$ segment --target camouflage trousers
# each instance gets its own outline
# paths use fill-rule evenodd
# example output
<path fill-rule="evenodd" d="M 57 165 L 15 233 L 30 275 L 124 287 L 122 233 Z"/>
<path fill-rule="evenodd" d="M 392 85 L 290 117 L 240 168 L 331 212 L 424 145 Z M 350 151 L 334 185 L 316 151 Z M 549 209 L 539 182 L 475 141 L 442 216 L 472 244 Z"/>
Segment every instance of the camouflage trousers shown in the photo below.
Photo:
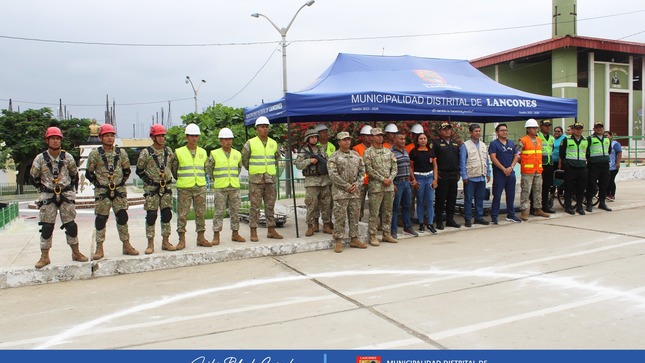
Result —
<path fill-rule="evenodd" d="M 215 201 L 213 223 L 213 231 L 218 232 L 222 231 L 224 213 L 228 205 L 230 217 L 230 225 L 231 231 L 239 231 L 239 226 L 240 192 L 239 188 L 223 188 L 219 189 L 215 189 Z"/>
<path fill-rule="evenodd" d="M 364 215 L 364 207 L 365 201 L 367 197 L 368 193 L 368 184 L 363 184 L 363 186 L 361 190 L 360 199 L 360 212 L 359 221 L 362 220 L 362 219 Z"/>
<path fill-rule="evenodd" d="M 368 229 L 370 235 L 376 235 L 379 221 L 382 221 L 382 231 L 390 231 L 390 225 L 392 218 L 392 211 L 395 193 L 392 191 L 384 191 L 382 192 L 369 192 L 369 220 Z"/>
<path fill-rule="evenodd" d="M 42 205 L 39 211 L 39 222 L 46 223 L 55 224 L 56 218 L 59 213 L 62 224 L 65 224 L 74 220 L 76 216 L 75 205 L 71 203 L 64 202 L 58 207 L 53 203 Z M 41 236 L 40 239 L 40 249 L 50 249 L 52 246 L 52 236 L 46 239 Z M 78 237 L 72 237 L 66 234 L 67 244 L 70 245 L 74 245 L 78 244 Z"/>
<path fill-rule="evenodd" d="M 161 196 L 157 194 L 148 195 L 145 199 L 144 210 L 147 211 L 153 211 L 157 212 L 167 208 L 172 211 L 172 193 L 166 193 Z M 171 226 L 170 222 L 163 222 L 159 217 L 161 226 L 161 234 L 163 237 L 170 236 L 171 232 Z M 155 224 L 150 225 L 146 222 L 146 238 L 150 239 L 155 237 Z"/>
<path fill-rule="evenodd" d="M 250 211 L 249 220 L 250 228 L 257 228 L 259 223 L 260 215 L 260 208 L 264 200 L 265 210 L 266 225 L 268 228 L 276 226 L 274 215 L 274 210 L 277 194 L 275 184 L 271 183 L 265 183 L 261 184 L 257 183 L 250 183 L 249 188 Z"/>
<path fill-rule="evenodd" d="M 334 239 L 340 239 L 344 238 L 346 219 L 348 222 L 349 238 L 358 237 L 358 220 L 360 212 L 360 200 L 356 197 L 351 199 L 338 199 L 334 201 L 333 213 L 335 221 L 333 235 Z"/>
<path fill-rule="evenodd" d="M 127 198 L 121 197 L 116 197 L 113 201 L 108 198 L 104 198 L 96 201 L 95 208 L 95 215 L 100 216 L 104 216 L 107 220 L 111 209 L 115 214 L 122 210 L 127 211 L 128 207 Z M 116 223 L 120 241 L 129 241 L 129 232 L 127 223 L 123 224 Z M 96 229 L 96 243 L 104 243 L 106 238 L 106 229 L 105 227 L 100 230 Z"/>
<path fill-rule="evenodd" d="M 206 230 L 205 225 L 206 195 L 206 186 L 195 186 L 191 188 L 178 188 L 177 213 L 177 233 L 186 233 L 187 215 L 191 209 L 191 205 L 193 206 L 195 213 L 196 232 L 203 232 Z"/>
<path fill-rule="evenodd" d="M 318 216 L 314 215 L 319 208 L 321 211 L 323 223 L 331 223 L 332 212 L 331 205 L 331 190 L 326 186 L 308 186 L 306 189 L 305 205 L 307 210 L 306 219 L 307 224 L 315 224 L 318 220 Z"/>
<path fill-rule="evenodd" d="M 323 207 L 320 203 L 313 212 L 313 221 L 314 223 L 318 221 L 324 211 Z M 331 189 L 332 191 L 332 184 L 325 186 L 320 187 L 327 189 L 327 194 L 328 192 L 330 196 L 329 211 L 333 211 L 334 205 L 334 200 L 331 196 L 332 194 Z M 324 219 L 324 213 L 323 215 L 323 221 Z"/>
<path fill-rule="evenodd" d="M 521 174 L 521 188 L 520 211 L 529 210 L 530 204 L 530 195 L 532 192 L 533 198 L 533 208 L 538 209 L 542 209 L 542 175 L 537 173 L 533 174 Z"/>

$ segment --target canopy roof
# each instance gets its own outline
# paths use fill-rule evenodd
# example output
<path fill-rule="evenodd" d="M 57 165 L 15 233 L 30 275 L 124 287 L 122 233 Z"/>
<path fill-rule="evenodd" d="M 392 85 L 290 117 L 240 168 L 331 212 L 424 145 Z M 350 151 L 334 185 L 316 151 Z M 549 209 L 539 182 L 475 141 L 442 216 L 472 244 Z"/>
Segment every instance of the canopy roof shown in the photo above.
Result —
<path fill-rule="evenodd" d="M 299 92 L 287 93 L 282 99 L 257 106 L 245 108 L 245 125 L 252 126 L 258 117 L 265 116 L 273 123 L 284 123 L 289 116 L 291 122 L 351 121 L 442 120 L 477 122 L 509 121 L 532 118 L 577 117 L 577 100 L 552 97 L 528 93 L 499 84 L 475 68 L 466 60 L 439 59 L 408 56 L 381 56 L 346 54 L 340 53 L 333 64 L 307 88 Z"/>

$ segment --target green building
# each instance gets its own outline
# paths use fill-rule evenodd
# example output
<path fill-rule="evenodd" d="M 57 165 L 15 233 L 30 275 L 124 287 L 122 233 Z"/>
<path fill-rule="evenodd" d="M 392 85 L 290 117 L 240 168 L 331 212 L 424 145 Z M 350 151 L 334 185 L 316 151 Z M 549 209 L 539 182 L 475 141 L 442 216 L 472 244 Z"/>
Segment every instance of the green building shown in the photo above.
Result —
<path fill-rule="evenodd" d="M 476 59 L 471 60 L 471 64 L 496 81 L 505 85 L 532 93 L 578 99 L 578 121 L 586 125 L 586 130 L 592 130 L 594 122 L 600 121 L 605 123 L 605 129 L 616 133 L 620 136 L 643 136 L 643 107 L 645 100 L 643 90 L 643 71 L 645 67 L 645 43 L 639 43 L 578 36 L 576 32 L 577 1 L 573 0 L 552 0 L 553 9 L 552 38 Z M 525 134 L 522 122 L 510 125 L 511 131 L 519 137 Z M 553 119 L 553 125 L 565 128 L 573 123 L 574 119 Z M 638 147 L 644 147 L 645 143 L 639 142 Z M 627 145 L 627 140 L 621 140 L 622 144 Z M 629 145 L 635 147 L 635 143 Z"/>

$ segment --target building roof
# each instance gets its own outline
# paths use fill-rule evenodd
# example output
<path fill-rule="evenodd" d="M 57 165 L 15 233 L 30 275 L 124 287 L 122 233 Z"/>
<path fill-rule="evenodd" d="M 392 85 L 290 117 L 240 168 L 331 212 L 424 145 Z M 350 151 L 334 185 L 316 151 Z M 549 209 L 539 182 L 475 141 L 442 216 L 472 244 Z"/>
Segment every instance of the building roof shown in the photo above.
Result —
<path fill-rule="evenodd" d="M 596 50 L 601 50 L 641 55 L 645 55 L 645 43 L 629 42 L 615 40 L 578 36 L 568 36 L 554 38 L 530 44 L 482 57 L 471 60 L 470 62 L 475 68 L 480 68 L 534 55 L 551 51 L 555 49 L 570 47 L 586 48 Z"/>

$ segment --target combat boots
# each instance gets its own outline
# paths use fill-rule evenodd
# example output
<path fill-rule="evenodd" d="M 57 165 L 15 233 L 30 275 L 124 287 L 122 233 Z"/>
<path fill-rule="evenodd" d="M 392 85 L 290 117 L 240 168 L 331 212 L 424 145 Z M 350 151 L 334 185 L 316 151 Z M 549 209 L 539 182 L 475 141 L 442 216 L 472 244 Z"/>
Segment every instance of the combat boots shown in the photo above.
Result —
<path fill-rule="evenodd" d="M 199 232 L 198 233 L 197 241 L 196 242 L 197 246 L 208 247 L 212 247 L 213 245 L 212 243 L 207 240 L 206 239 L 204 236 L 205 232 L 203 231 Z"/>
<path fill-rule="evenodd" d="M 211 243 L 213 246 L 221 244 L 220 243 L 220 232 L 218 231 L 214 231 L 213 234 L 213 239 Z"/>
<path fill-rule="evenodd" d="M 316 220 L 313 225 L 313 231 L 316 232 L 320 232 L 320 229 L 319 222 L 320 221 Z"/>
<path fill-rule="evenodd" d="M 379 246 L 380 244 L 380 243 L 375 234 L 371 235 L 370 236 L 369 244 L 373 246 Z"/>
<path fill-rule="evenodd" d="M 275 227 L 269 227 L 268 230 L 267 234 L 267 238 L 278 239 L 283 239 L 283 236 L 278 233 L 275 229 Z"/>
<path fill-rule="evenodd" d="M 522 211 L 521 212 L 520 217 L 522 221 L 528 221 L 529 217 L 528 218 L 529 212 L 528 208 Z"/>
<path fill-rule="evenodd" d="M 103 242 L 97 242 L 96 250 L 92 257 L 93 260 L 99 260 L 103 258 L 104 256 L 103 246 Z"/>
<path fill-rule="evenodd" d="M 148 245 L 145 251 L 144 250 L 145 254 L 152 254 L 154 251 L 154 237 L 150 238 L 148 238 Z"/>
<path fill-rule="evenodd" d="M 75 245 L 70 245 L 70 246 L 72 250 L 72 259 L 73 261 L 82 262 L 87 262 L 88 260 L 88 258 L 82 254 L 79 250 L 79 248 L 78 244 L 73 244 Z"/>
<path fill-rule="evenodd" d="M 178 243 L 176 247 L 176 250 L 181 250 L 185 248 L 186 244 L 185 236 L 185 232 L 179 232 L 179 239 Z"/>
<path fill-rule="evenodd" d="M 394 238 L 391 234 L 391 232 L 383 232 L 382 238 L 382 242 L 394 243 L 398 243 L 398 240 Z"/>
<path fill-rule="evenodd" d="M 232 235 L 231 240 L 237 242 L 246 242 L 246 239 L 245 239 L 239 234 L 237 230 L 233 230 L 235 231 L 232 231 Z"/>
<path fill-rule="evenodd" d="M 535 216 L 545 217 L 546 218 L 550 218 L 550 214 L 549 214 L 545 212 L 541 209 L 536 209 L 534 213 L 535 213 Z"/>
<path fill-rule="evenodd" d="M 169 240 L 169 236 L 163 236 L 162 245 L 162 250 L 172 251 L 176 251 L 177 248 L 170 243 Z"/>
<path fill-rule="evenodd" d="M 305 236 L 310 237 L 308 236 L 313 236 L 314 232 L 314 225 L 312 224 L 308 224 L 308 228 L 305 234 Z"/>
<path fill-rule="evenodd" d="M 41 249 L 41 256 L 38 262 L 36 263 L 35 268 L 38 269 L 50 264 L 49 251 L 49 249 Z"/>
<path fill-rule="evenodd" d="M 134 256 L 139 255 L 139 251 L 138 251 L 131 245 L 129 241 L 123 241 L 123 246 L 122 251 L 123 255 L 130 255 Z"/>
<path fill-rule="evenodd" d="M 251 234 L 250 239 L 252 242 L 256 242 L 260 240 L 259 239 L 257 233 L 257 227 L 251 227 Z"/>
<path fill-rule="evenodd" d="M 357 237 L 352 237 L 349 244 L 350 246 L 351 247 L 363 249 L 367 248 L 367 245 L 359 240 Z"/>
<path fill-rule="evenodd" d="M 335 243 L 334 252 L 339 253 L 341 253 L 343 250 L 343 244 L 342 239 L 335 239 Z"/>
<path fill-rule="evenodd" d="M 330 234 L 334 233 L 333 232 L 333 225 L 330 221 L 329 223 L 324 223 L 323 226 L 323 233 Z"/>

